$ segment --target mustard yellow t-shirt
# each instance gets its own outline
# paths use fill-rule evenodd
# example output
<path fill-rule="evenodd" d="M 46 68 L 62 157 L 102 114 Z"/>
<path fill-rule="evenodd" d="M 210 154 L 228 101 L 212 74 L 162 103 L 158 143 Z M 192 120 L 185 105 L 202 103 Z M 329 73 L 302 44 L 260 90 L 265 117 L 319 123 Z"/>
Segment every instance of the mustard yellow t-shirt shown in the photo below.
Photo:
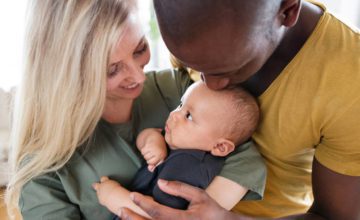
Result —
<path fill-rule="evenodd" d="M 314 155 L 321 164 L 334 171 L 343 174 L 353 176 L 360 176 L 360 36 L 359 31 L 351 28 L 329 13 L 325 11 L 314 31 L 301 50 L 263 94 L 259 98 L 262 114 L 262 120 L 258 130 L 253 137 L 266 161 L 268 171 L 267 184 L 263 201 L 241 201 L 233 210 L 253 216 L 261 216 L 276 217 L 306 212 L 312 203 L 311 171 Z"/>

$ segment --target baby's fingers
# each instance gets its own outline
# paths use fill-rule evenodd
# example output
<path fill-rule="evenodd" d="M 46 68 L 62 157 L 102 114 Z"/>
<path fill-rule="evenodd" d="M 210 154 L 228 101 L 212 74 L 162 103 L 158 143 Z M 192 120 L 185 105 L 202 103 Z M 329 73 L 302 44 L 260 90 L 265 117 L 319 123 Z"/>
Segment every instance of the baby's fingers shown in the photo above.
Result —
<path fill-rule="evenodd" d="M 98 183 L 94 183 L 93 182 L 92 187 L 95 191 L 99 191 L 98 190 L 100 186 L 100 184 Z"/>
<path fill-rule="evenodd" d="M 150 159 L 146 160 L 148 165 L 155 165 L 156 166 L 159 162 L 163 161 L 161 159 L 155 156 L 151 157 Z"/>
<path fill-rule="evenodd" d="M 151 172 L 153 172 L 157 166 L 158 166 L 164 161 L 162 160 L 155 165 L 151 164 L 152 165 L 148 165 L 148 170 Z"/>

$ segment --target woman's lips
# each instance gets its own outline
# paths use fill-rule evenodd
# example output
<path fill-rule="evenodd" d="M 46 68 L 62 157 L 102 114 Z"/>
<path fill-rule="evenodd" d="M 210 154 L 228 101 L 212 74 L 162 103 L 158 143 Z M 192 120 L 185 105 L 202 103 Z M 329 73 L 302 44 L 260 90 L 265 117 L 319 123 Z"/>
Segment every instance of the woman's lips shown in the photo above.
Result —
<path fill-rule="evenodd" d="M 126 89 L 131 90 L 136 88 L 141 84 L 137 83 L 132 83 L 134 84 L 131 84 L 127 86 L 122 86 L 123 89 Z"/>

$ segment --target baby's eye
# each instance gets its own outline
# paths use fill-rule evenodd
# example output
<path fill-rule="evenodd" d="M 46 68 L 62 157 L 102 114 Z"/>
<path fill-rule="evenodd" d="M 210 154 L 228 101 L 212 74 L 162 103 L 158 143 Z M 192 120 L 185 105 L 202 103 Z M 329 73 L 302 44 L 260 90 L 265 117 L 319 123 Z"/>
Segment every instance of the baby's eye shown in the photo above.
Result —
<path fill-rule="evenodd" d="M 187 119 L 192 121 L 193 120 L 191 114 L 189 113 L 187 113 L 186 116 Z"/>

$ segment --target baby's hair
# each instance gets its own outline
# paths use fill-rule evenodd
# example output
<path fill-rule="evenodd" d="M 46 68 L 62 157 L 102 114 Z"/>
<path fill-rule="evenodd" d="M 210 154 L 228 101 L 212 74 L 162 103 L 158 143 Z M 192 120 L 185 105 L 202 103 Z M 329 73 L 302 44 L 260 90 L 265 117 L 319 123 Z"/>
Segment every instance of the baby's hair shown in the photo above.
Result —
<path fill-rule="evenodd" d="M 249 139 L 256 129 L 259 121 L 260 116 L 260 112 L 258 104 L 255 98 L 244 89 L 239 87 L 223 90 L 223 92 L 231 96 L 229 101 L 231 102 L 227 110 L 232 118 L 231 122 L 227 125 L 229 129 L 229 138 L 237 145 L 242 143 Z"/>

